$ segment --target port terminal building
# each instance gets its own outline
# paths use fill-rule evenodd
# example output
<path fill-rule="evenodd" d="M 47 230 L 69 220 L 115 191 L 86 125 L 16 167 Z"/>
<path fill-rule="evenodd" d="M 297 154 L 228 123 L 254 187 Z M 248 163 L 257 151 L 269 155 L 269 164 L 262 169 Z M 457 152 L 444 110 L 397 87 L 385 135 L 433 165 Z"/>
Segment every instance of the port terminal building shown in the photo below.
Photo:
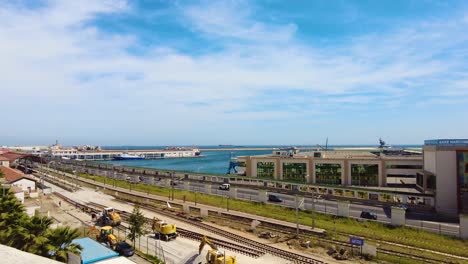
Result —
<path fill-rule="evenodd" d="M 294 148 L 274 150 L 271 155 L 247 156 L 238 157 L 238 164 L 240 171 L 248 177 L 260 179 L 283 180 L 307 184 L 327 186 L 352 187 L 375 189 L 397 188 L 403 191 L 411 189 L 415 192 L 434 197 L 434 206 L 437 212 L 452 215 L 460 213 L 468 214 L 468 139 L 435 139 L 433 140 L 425 140 L 422 152 L 390 149 L 379 149 L 375 151 L 322 151 L 300 152 Z"/>

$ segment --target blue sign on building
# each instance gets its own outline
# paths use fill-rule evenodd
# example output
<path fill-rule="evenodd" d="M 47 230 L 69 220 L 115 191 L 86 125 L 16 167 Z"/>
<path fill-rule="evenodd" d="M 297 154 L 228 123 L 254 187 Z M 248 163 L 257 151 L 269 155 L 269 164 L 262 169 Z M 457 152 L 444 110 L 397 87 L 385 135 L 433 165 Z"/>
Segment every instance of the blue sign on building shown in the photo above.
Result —
<path fill-rule="evenodd" d="M 468 139 L 434 139 L 432 140 L 425 140 L 424 143 L 425 145 L 440 146 L 468 146 Z"/>
<path fill-rule="evenodd" d="M 355 238 L 351 237 L 350 240 L 350 242 L 352 245 L 363 246 L 364 242 L 364 240 L 359 238 Z"/>

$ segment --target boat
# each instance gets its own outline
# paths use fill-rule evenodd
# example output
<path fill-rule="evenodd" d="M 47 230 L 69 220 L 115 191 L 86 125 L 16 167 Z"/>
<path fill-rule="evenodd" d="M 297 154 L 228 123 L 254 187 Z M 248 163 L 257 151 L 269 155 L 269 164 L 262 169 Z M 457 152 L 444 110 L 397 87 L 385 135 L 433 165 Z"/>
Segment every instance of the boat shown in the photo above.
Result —
<path fill-rule="evenodd" d="M 127 153 L 129 152 L 125 152 L 123 153 L 113 157 L 114 160 L 141 160 L 145 159 L 145 156 L 143 155 L 134 155 Z"/>

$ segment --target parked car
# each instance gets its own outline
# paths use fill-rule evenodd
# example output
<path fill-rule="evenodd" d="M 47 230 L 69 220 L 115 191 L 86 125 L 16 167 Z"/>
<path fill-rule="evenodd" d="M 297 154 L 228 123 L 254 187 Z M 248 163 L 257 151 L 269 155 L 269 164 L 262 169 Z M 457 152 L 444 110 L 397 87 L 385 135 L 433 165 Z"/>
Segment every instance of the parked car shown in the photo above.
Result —
<path fill-rule="evenodd" d="M 376 214 L 372 212 L 366 211 L 362 211 L 360 217 L 362 218 L 374 220 L 377 220 L 377 214 Z"/>
<path fill-rule="evenodd" d="M 270 194 L 269 196 L 268 194 L 268 201 L 273 202 L 283 202 L 283 200 L 279 197 L 275 195 Z"/>
<path fill-rule="evenodd" d="M 230 184 L 225 183 L 225 184 L 220 185 L 219 188 L 221 190 L 229 190 L 230 188 Z"/>
<path fill-rule="evenodd" d="M 131 245 L 130 246 L 127 242 L 121 241 L 123 242 L 118 242 L 115 248 L 115 250 L 118 254 L 122 256 L 129 257 L 134 255 L 134 250 Z"/>

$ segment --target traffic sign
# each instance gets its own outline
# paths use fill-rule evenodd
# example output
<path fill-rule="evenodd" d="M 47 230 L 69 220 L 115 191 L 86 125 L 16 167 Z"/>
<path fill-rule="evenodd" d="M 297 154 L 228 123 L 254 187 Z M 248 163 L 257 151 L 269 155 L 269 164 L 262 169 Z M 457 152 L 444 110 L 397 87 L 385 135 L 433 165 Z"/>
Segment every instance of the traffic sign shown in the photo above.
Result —
<path fill-rule="evenodd" d="M 363 239 L 350 237 L 350 242 L 352 245 L 363 246 L 364 242 L 364 240 Z"/>

